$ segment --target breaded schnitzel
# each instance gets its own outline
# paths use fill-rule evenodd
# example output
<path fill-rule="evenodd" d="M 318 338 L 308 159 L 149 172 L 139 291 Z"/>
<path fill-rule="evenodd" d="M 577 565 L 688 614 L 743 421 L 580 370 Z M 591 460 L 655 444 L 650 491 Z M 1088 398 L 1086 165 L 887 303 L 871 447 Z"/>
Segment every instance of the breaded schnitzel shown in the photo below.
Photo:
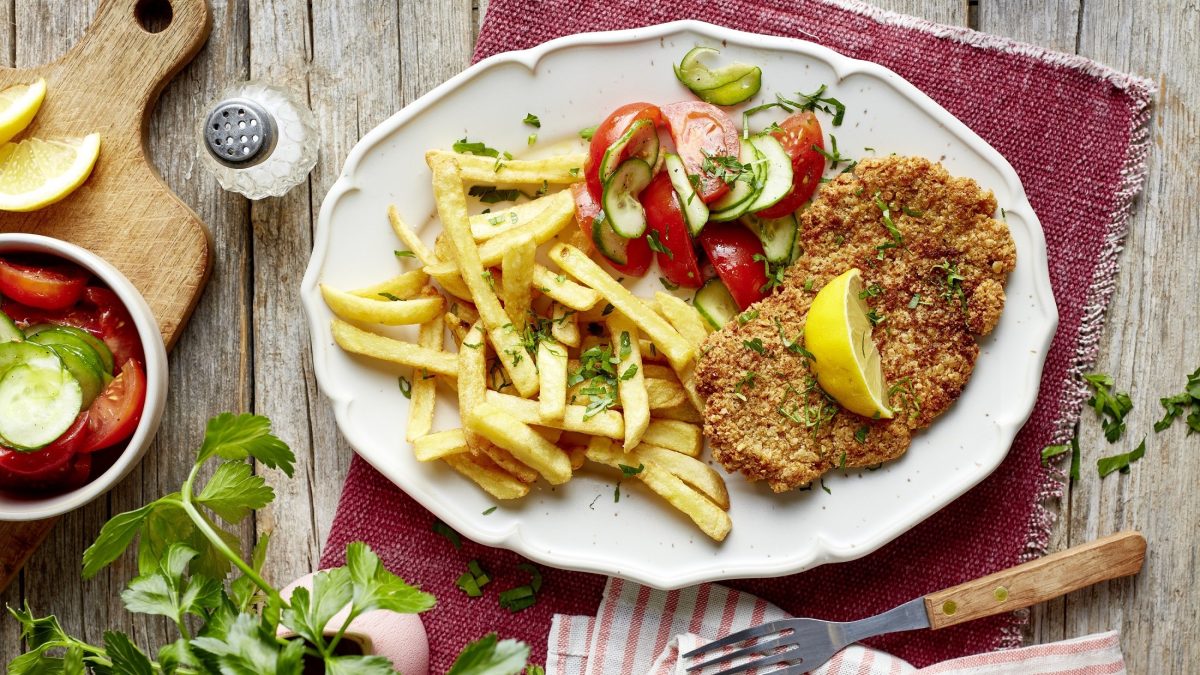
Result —
<path fill-rule="evenodd" d="M 994 197 L 970 179 L 951 177 L 941 165 L 916 156 L 867 159 L 822 187 L 800 219 L 801 254 L 777 291 L 707 338 L 697 371 L 699 391 L 706 397 L 705 431 L 717 460 L 730 470 L 740 470 L 752 480 L 766 480 L 777 493 L 806 485 L 833 468 L 871 466 L 901 456 L 909 446 L 911 432 L 928 425 L 957 399 L 971 374 L 978 351 L 976 339 L 994 329 L 1004 304 L 1004 283 L 1015 265 L 1015 246 L 1005 223 L 991 218 L 997 207 Z M 842 409 L 818 387 L 802 348 L 806 313 L 817 292 L 830 280 L 854 266 L 862 271 L 867 304 L 873 309 L 874 339 L 880 352 L 893 420 L 872 420 Z"/>

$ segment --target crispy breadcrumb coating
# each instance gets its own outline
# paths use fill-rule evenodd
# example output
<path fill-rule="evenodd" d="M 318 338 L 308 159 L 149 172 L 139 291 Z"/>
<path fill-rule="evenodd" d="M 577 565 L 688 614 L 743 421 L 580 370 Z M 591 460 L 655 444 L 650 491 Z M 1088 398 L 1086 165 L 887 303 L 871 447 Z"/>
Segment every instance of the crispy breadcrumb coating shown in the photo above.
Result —
<path fill-rule="evenodd" d="M 916 156 L 867 159 L 822 187 L 800 219 L 800 255 L 775 293 L 707 339 L 697 372 L 700 392 L 706 397 L 705 430 L 716 458 L 729 470 L 740 470 L 752 480 L 766 480 L 777 493 L 806 485 L 833 468 L 872 466 L 901 456 L 908 447 L 912 432 L 928 425 L 957 399 L 971 374 L 978 351 L 977 339 L 994 329 L 1004 304 L 1004 283 L 1015 265 L 1015 246 L 1005 223 L 992 218 L 997 202 L 971 179 L 951 177 L 941 165 Z M 841 409 L 817 386 L 804 353 L 789 344 L 801 345 L 806 313 L 818 290 L 833 278 L 853 267 L 861 269 L 868 302 L 879 321 L 872 334 L 880 353 L 894 420 L 872 420 Z M 763 342 L 765 355 L 744 345 L 757 338 Z M 899 234 L 889 231 L 888 218 Z"/>

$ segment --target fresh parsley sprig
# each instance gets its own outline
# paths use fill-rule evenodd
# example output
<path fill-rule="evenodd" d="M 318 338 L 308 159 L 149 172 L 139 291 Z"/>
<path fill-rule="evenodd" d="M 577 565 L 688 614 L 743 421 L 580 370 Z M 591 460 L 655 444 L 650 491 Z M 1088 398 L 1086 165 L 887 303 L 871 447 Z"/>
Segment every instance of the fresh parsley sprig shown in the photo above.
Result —
<path fill-rule="evenodd" d="M 393 674 L 391 663 L 383 656 L 343 655 L 337 649 L 351 620 L 375 609 L 410 614 L 433 608 L 435 598 L 391 573 L 365 544 L 357 542 L 346 547 L 346 565 L 314 574 L 311 590 L 298 587 L 286 601 L 261 575 L 270 538 L 263 536 L 246 560 L 237 539 L 225 526 L 236 526 L 275 498 L 273 490 L 247 460 L 292 476 L 295 458 L 288 446 L 272 433 L 267 417 L 226 413 L 210 419 L 195 462 L 181 489 L 136 510 L 118 515 L 103 526 L 97 539 L 83 554 L 83 577 L 93 577 L 134 545 L 137 552 L 138 574 L 120 595 L 130 612 L 169 617 L 181 636 L 150 656 L 121 632 L 105 631 L 102 645 L 93 645 L 68 635 L 53 616 L 36 618 L 28 607 L 8 610 L 21 625 L 27 652 L 7 664 L 12 675 L 91 672 L 152 674 L 269 673 L 299 675 L 315 660 L 329 673 Z M 468 645 L 450 671 L 456 675 L 513 674 L 523 670 L 530 651 L 525 644 L 491 635 Z M 201 482 L 202 469 L 217 461 L 212 477 Z M 277 632 L 284 626 L 297 636 L 284 639 Z M 336 625 L 330 621 L 345 608 L 346 616 Z"/>

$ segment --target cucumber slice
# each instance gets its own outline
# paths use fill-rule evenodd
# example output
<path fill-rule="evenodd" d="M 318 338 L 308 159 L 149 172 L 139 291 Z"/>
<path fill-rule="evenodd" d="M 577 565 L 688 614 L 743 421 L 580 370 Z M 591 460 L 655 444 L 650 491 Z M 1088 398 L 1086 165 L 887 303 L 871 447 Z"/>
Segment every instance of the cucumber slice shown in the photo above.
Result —
<path fill-rule="evenodd" d="M 708 221 L 709 213 L 708 207 L 696 193 L 694 187 L 689 179 L 682 161 L 677 154 L 666 153 L 665 158 L 665 167 L 673 187 L 680 202 L 681 210 L 690 233 L 694 237 L 698 235 Z"/>
<path fill-rule="evenodd" d="M 12 366 L 0 381 L 0 435 L 17 450 L 35 450 L 50 444 L 70 428 L 82 408 L 82 392 L 79 383 L 62 367 L 43 367 L 30 362 Z"/>
<path fill-rule="evenodd" d="M 752 144 L 763 161 L 760 165 L 763 171 L 762 188 L 749 207 L 749 211 L 757 211 L 770 207 L 788 195 L 793 188 L 793 171 L 791 157 L 776 138 L 767 134 L 759 134 L 743 140 L 743 144 L 748 143 Z"/>
<path fill-rule="evenodd" d="M 608 222 L 617 234 L 628 239 L 639 237 L 644 233 L 646 225 L 645 212 L 638 198 L 639 193 L 650 183 L 653 174 L 650 165 L 641 159 L 629 159 L 622 163 L 604 184 L 602 204 Z"/>
<path fill-rule="evenodd" d="M 598 250 L 609 260 L 619 265 L 626 265 L 628 240 L 614 232 L 603 212 L 592 221 L 592 239 Z"/>
<path fill-rule="evenodd" d="M 751 165 L 754 176 L 752 181 L 740 180 L 735 181 L 730 190 L 725 196 L 710 205 L 710 220 L 719 221 L 733 221 L 748 211 L 751 204 L 761 189 L 763 183 L 760 162 L 761 157 L 754 145 L 743 140 L 739 154 L 739 162 Z"/>
<path fill-rule="evenodd" d="M 13 367 L 20 365 L 29 364 L 42 368 L 62 369 L 62 365 L 60 360 L 54 352 L 47 347 L 26 341 L 27 342 L 16 342 L 0 343 L 0 378 Z"/>
<path fill-rule="evenodd" d="M 653 167 L 657 162 L 659 150 L 659 141 L 657 130 L 651 121 L 642 119 L 635 122 L 620 138 L 607 148 L 600 164 L 599 176 L 601 183 L 605 183 L 618 167 L 617 163 L 623 155 L 626 148 L 630 149 L 627 159 L 643 159 L 649 167 Z"/>
<path fill-rule="evenodd" d="M 793 259 L 793 249 L 797 237 L 798 227 L 796 219 L 792 213 L 780 218 L 768 219 L 761 218 L 752 213 L 748 213 L 741 218 L 741 222 L 757 235 L 762 243 L 765 255 L 770 263 L 790 263 Z"/>
<path fill-rule="evenodd" d="M 693 302 L 694 306 L 712 329 L 719 330 L 740 311 L 727 288 L 719 278 L 711 278 L 695 294 Z"/>
<path fill-rule="evenodd" d="M 714 89 L 694 92 L 703 100 L 716 105 L 729 106 L 743 102 L 757 94 L 761 86 L 761 68 L 754 67 L 739 78 Z"/>
<path fill-rule="evenodd" d="M 709 47 L 698 46 L 690 50 L 674 69 L 677 79 L 703 100 L 719 105 L 732 105 L 746 100 L 758 92 L 761 84 L 761 69 L 756 66 L 740 63 L 734 63 L 712 70 L 699 61 L 703 56 L 719 54 L 719 50 Z"/>
<path fill-rule="evenodd" d="M 57 330 L 74 336 L 83 341 L 93 349 L 99 357 L 101 364 L 104 373 L 109 374 L 115 373 L 115 368 L 114 359 L 111 351 L 103 341 L 86 330 L 72 326 L 62 325 L 52 326 Z"/>
<path fill-rule="evenodd" d="M 99 365 L 95 362 L 79 348 L 64 344 L 53 344 L 48 346 L 59 358 L 62 362 L 63 366 L 78 382 L 82 392 L 82 402 L 81 407 L 88 407 L 101 392 L 105 385 L 103 374 L 99 369 Z"/>
<path fill-rule="evenodd" d="M 83 331 L 69 330 L 64 327 L 57 327 L 39 332 L 27 338 L 29 342 L 46 346 L 61 345 L 67 345 L 77 349 L 88 362 L 98 373 L 111 372 L 106 366 L 106 362 L 101 355 L 94 349 L 89 341 L 81 337 L 78 333 Z M 111 360 L 111 352 L 108 356 Z"/>
<path fill-rule="evenodd" d="M 0 343 L 7 342 L 19 342 L 24 340 L 24 334 L 8 315 L 0 310 Z"/>

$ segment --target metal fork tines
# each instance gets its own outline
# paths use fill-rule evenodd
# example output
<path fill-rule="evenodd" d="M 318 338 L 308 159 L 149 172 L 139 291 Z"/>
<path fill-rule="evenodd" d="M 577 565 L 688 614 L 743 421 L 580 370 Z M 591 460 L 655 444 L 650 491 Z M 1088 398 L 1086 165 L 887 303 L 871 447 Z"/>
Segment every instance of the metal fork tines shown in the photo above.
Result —
<path fill-rule="evenodd" d="M 797 675 L 817 668 L 846 646 L 863 639 L 886 633 L 930 627 L 923 598 L 918 598 L 878 615 L 853 622 L 834 622 L 803 618 L 778 620 L 734 633 L 685 654 L 681 658 L 688 659 L 709 656 L 708 660 L 687 667 L 689 674 L 720 664 L 735 664 L 738 660 L 758 656 L 720 671 L 711 675 L 735 675 L 749 671 L 787 666 L 770 671 L 771 675 Z M 751 643 L 731 652 L 726 650 L 744 643 Z"/>

